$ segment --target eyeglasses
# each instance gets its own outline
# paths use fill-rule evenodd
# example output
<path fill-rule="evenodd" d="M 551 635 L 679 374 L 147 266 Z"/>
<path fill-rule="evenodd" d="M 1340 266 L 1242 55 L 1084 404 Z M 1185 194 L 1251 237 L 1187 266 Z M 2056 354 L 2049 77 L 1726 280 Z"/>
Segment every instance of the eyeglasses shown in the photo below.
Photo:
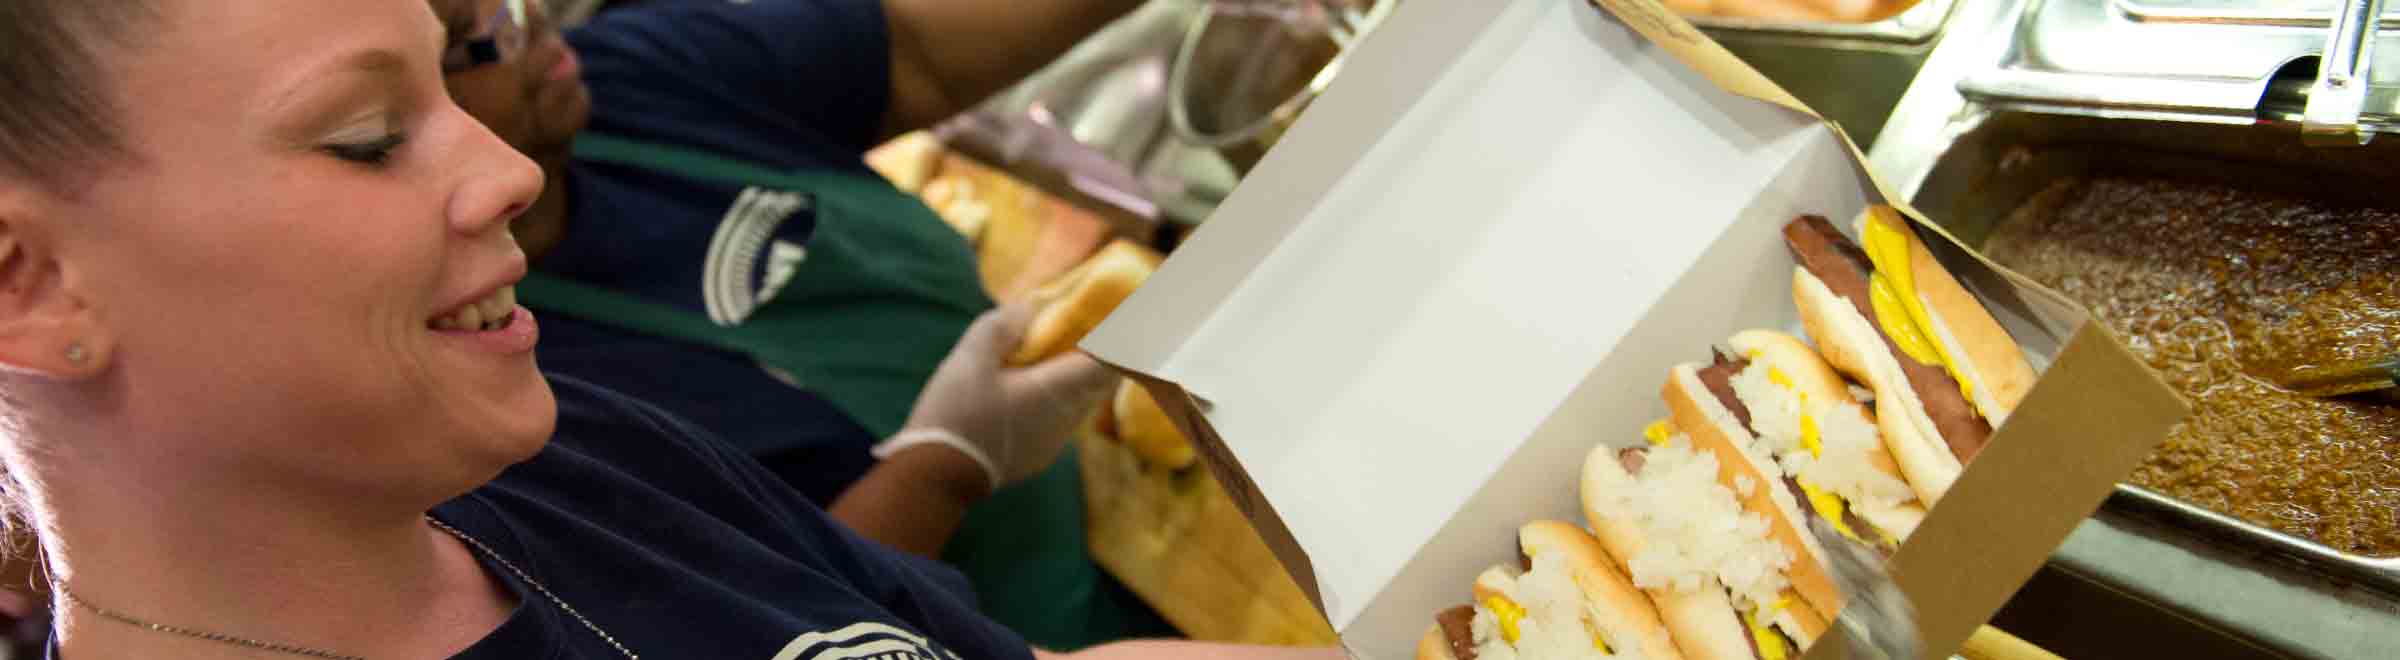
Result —
<path fill-rule="evenodd" d="M 492 18 L 486 34 L 467 38 L 445 50 L 442 63 L 445 73 L 456 73 L 501 62 L 521 54 L 530 42 L 532 13 L 528 9 L 528 0 L 503 0 L 501 9 Z"/>

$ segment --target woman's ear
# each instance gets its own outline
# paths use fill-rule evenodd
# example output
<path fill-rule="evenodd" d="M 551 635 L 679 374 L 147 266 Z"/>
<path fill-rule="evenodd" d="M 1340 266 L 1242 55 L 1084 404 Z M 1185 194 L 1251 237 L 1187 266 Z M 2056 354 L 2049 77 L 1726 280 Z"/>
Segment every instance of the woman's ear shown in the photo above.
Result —
<path fill-rule="evenodd" d="M 0 179 L 0 369 L 35 374 L 61 380 L 82 380 L 101 373 L 108 363 L 113 342 L 82 293 L 74 290 L 64 275 L 66 269 L 53 234 L 44 230 L 43 214 L 50 211 L 43 192 Z"/>

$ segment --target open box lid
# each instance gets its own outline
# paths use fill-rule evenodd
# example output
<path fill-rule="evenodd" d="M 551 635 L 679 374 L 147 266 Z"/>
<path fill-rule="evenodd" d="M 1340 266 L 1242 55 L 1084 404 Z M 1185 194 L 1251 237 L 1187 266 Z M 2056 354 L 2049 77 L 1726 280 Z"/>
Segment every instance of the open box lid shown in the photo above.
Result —
<path fill-rule="evenodd" d="M 1650 0 L 1613 0 L 1605 13 L 1577 0 L 1512 0 L 1488 2 L 1405 2 L 1359 50 L 1341 78 L 1221 208 L 1082 347 L 1173 395 L 1158 398 L 1192 435 L 1211 468 L 1339 631 L 1373 636 L 1369 657 L 1400 657 L 1389 644 L 1413 644 L 1413 633 L 1354 627 L 1378 605 L 1418 611 L 1426 589 L 1463 595 L 1472 574 L 1446 565 L 1488 562 L 1509 548 L 1495 532 L 1489 557 L 1430 557 L 1429 542 L 1456 535 L 1460 510 L 1506 507 L 1511 519 L 1475 521 L 1505 531 L 1538 516 L 1580 521 L 1571 484 L 1580 463 L 1543 466 L 1541 481 L 1493 480 L 1507 469 L 1558 457 L 1520 449 L 1567 423 L 1601 421 L 1588 435 L 1634 438 L 1643 413 L 1561 421 L 1562 403 L 1603 395 L 1651 409 L 1666 366 L 1703 355 L 1721 329 L 1685 336 L 1655 322 L 1652 311 L 1694 300 L 1689 272 L 1706 257 L 1725 262 L 1728 230 L 1797 207 L 1841 217 L 1884 199 L 1847 141 L 1782 91 Z M 2181 413 L 2174 399 L 2113 342 L 2103 341 L 2104 372 L 2135 379 L 2130 428 L 2157 427 L 2139 447 L 2121 447 L 2080 475 L 2090 500 L 2049 507 L 2043 521 L 2063 520 L 2030 560 L 2035 564 Z M 2015 302 L 2044 308 L 2009 327 L 2058 347 L 2097 329 L 2060 298 L 2038 295 Z M 1615 386 L 1590 380 L 1606 359 L 1641 375 Z M 1928 630 L 1928 644 L 1955 644 L 1978 619 Z M 1453 584 L 1399 584 L 1419 571 L 1457 576 Z M 1780 239 L 1767 230 L 1749 238 L 1780 253 Z M 1778 268 L 1789 283 L 1787 258 L 1737 267 Z M 1947 619 L 1988 617 L 1995 601 Z M 1436 608 L 1424 606 L 1415 624 L 1429 623 Z"/>

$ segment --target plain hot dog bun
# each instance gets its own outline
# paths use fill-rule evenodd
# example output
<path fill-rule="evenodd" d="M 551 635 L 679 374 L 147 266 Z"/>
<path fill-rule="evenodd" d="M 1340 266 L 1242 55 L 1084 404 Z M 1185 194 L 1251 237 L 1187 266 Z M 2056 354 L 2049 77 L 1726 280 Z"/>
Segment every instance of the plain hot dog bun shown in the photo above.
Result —
<path fill-rule="evenodd" d="M 1059 278 L 1037 290 L 1033 297 L 1041 306 L 1019 346 L 1005 361 L 1012 366 L 1029 365 L 1065 353 L 1097 326 L 1153 273 L 1162 259 L 1157 253 L 1132 242 L 1120 240 L 1111 243 Z"/>
<path fill-rule="evenodd" d="M 1776 465 L 1805 490 L 1803 512 L 1825 518 L 1847 536 L 1889 552 L 1913 532 L 1926 513 L 1900 471 L 1873 416 L 1857 403 L 1841 375 L 1800 338 L 1774 330 L 1748 330 L 1733 335 L 1726 344 L 1761 372 L 1744 371 L 1730 383 L 1752 419 L 1751 428 L 1766 449 L 1778 456 L 1805 450 L 1806 462 L 1787 457 Z M 1861 519 L 1869 529 L 1858 529 L 1851 516 Z"/>
<path fill-rule="evenodd" d="M 1145 387 L 1130 379 L 1122 381 L 1112 401 L 1110 418 L 1115 436 L 1145 462 L 1171 470 L 1181 470 L 1196 463 L 1196 452 L 1191 443 Z"/>
<path fill-rule="evenodd" d="M 1730 487 L 1718 481 L 1715 453 L 1695 449 L 1686 435 L 1667 423 L 1654 425 L 1653 446 L 1632 448 L 1596 447 L 1586 458 L 1580 488 L 1584 511 L 1602 548 L 1651 598 L 1682 656 L 1695 660 L 1748 660 L 1767 656 L 1758 650 L 1761 638 L 1782 646 L 1791 658 L 1823 632 L 1827 621 L 1793 591 L 1781 568 L 1796 562 L 1790 550 L 1768 538 L 1764 518 L 1743 508 Z M 1763 611 L 1755 603 L 1775 604 Z"/>
<path fill-rule="evenodd" d="M 1525 570 L 1520 572 L 1494 566 L 1478 576 L 1472 590 L 1474 604 L 1444 612 L 1420 642 L 1417 657 L 1421 660 L 1470 660 L 1479 646 L 1504 645 L 1522 658 L 1613 658 L 1625 653 L 1649 660 L 1681 660 L 1649 599 L 1621 574 L 1591 535 L 1573 524 L 1557 521 L 1536 521 L 1519 528 L 1518 545 Z"/>

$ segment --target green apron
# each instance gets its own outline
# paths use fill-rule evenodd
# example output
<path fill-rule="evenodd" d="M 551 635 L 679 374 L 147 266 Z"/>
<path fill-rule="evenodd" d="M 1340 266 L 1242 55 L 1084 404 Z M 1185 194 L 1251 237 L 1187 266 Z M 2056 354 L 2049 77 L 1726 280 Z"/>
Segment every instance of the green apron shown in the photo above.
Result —
<path fill-rule="evenodd" d="M 747 354 L 836 406 L 877 437 L 889 437 L 903 425 L 924 383 L 975 317 L 994 306 L 982 287 L 971 245 L 921 202 L 876 177 L 825 171 L 783 171 L 676 147 L 587 134 L 574 145 L 577 158 L 722 183 L 801 193 L 811 198 L 816 224 L 794 273 L 781 290 L 735 326 L 721 326 L 699 315 L 635 296 L 536 272 L 517 287 L 520 300 L 530 308 L 658 337 Z M 1072 450 L 1037 478 L 1006 488 L 972 509 L 944 551 L 944 559 L 964 572 L 977 589 L 984 611 L 1039 646 L 1066 651 L 1121 638 L 1173 636 L 1175 631 L 1093 562 L 1085 545 L 1082 485 Z"/>

